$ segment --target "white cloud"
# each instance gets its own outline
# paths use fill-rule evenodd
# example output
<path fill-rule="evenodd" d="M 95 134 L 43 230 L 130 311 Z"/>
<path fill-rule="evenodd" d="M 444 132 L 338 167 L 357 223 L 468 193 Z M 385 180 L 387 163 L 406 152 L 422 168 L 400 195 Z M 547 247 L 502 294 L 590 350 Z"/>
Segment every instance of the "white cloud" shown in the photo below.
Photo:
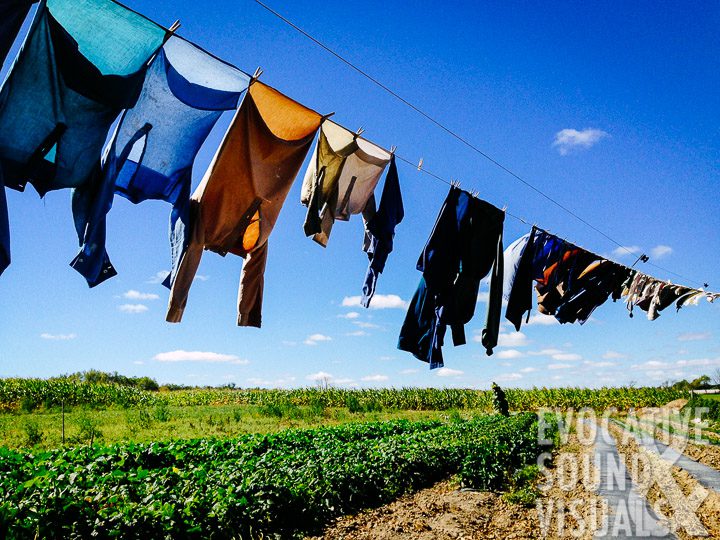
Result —
<path fill-rule="evenodd" d="M 399 373 L 403 375 L 408 375 L 417 373 L 420 371 L 417 369 L 404 369 L 399 372 Z"/>
<path fill-rule="evenodd" d="M 160 298 L 159 295 L 152 293 L 143 293 L 136 290 L 129 290 L 123 294 L 124 298 L 132 300 L 156 300 Z"/>
<path fill-rule="evenodd" d="M 529 342 L 526 335 L 521 332 L 513 332 L 511 333 L 500 333 L 498 337 L 498 347 L 522 347 L 528 345 Z M 473 340 L 477 341 L 481 341 L 481 333 L 477 333 Z"/>
<path fill-rule="evenodd" d="M 349 378 L 338 378 L 333 380 L 333 384 L 339 385 L 354 386 L 359 386 L 355 383 L 353 379 Z"/>
<path fill-rule="evenodd" d="M 390 378 L 388 376 L 379 374 L 375 374 L 373 375 L 369 375 L 361 378 L 361 381 L 368 382 L 381 382 L 386 381 Z"/>
<path fill-rule="evenodd" d="M 516 373 L 508 373 L 506 374 L 501 374 L 495 377 L 494 376 L 494 381 L 507 382 L 518 380 L 523 378 L 522 374 Z"/>
<path fill-rule="evenodd" d="M 586 361 L 582 363 L 589 366 L 602 368 L 603 367 L 609 367 L 616 366 L 619 364 L 615 362 L 605 361 Z"/>
<path fill-rule="evenodd" d="M 440 377 L 457 377 L 463 375 L 464 371 L 443 367 L 435 370 L 436 375 Z"/>
<path fill-rule="evenodd" d="M 651 360 L 645 362 L 641 364 L 636 364 L 632 366 L 632 368 L 647 369 L 654 369 L 670 367 L 671 364 L 661 361 L 655 360 Z"/>
<path fill-rule="evenodd" d="M 529 351 L 528 354 L 532 356 L 550 356 L 564 352 L 560 349 L 554 348 L 547 348 L 537 351 Z"/>
<path fill-rule="evenodd" d="M 679 335 L 677 339 L 680 341 L 697 341 L 710 339 L 712 335 L 710 332 L 706 332 L 696 333 L 689 332 L 685 333 Z"/>
<path fill-rule="evenodd" d="M 663 245 L 657 245 L 650 250 L 650 256 L 654 259 L 660 259 L 673 253 L 673 249 L 669 246 Z"/>
<path fill-rule="evenodd" d="M 572 353 L 556 353 L 551 356 L 553 360 L 564 361 L 574 361 L 581 360 L 582 356 L 578 354 Z"/>
<path fill-rule="evenodd" d="M 272 387 L 277 388 L 290 385 L 297 379 L 291 376 L 292 377 L 280 378 L 274 380 L 264 379 L 256 377 L 246 379 L 247 383 L 254 386 L 259 387 Z"/>
<path fill-rule="evenodd" d="M 145 362 L 141 360 L 140 360 L 133 361 L 133 364 L 138 365 L 144 365 L 145 363 Z"/>
<path fill-rule="evenodd" d="M 307 375 L 305 379 L 315 382 L 328 382 L 334 381 L 335 377 L 331 374 L 323 371 L 320 371 L 315 373 Z"/>
<path fill-rule="evenodd" d="M 318 333 L 308 336 L 304 342 L 305 344 L 313 346 L 320 342 L 324 342 L 332 340 L 332 338 L 328 336 Z"/>
<path fill-rule="evenodd" d="M 487 303 L 489 300 L 489 292 L 487 291 L 478 292 L 477 301 L 479 303 Z"/>
<path fill-rule="evenodd" d="M 239 356 L 206 351 L 195 351 L 175 350 L 156 354 L 152 359 L 161 362 L 193 362 L 216 363 L 229 363 L 239 365 L 243 365 L 250 364 L 248 360 L 237 357 Z"/>
<path fill-rule="evenodd" d="M 369 333 L 364 331 L 365 330 L 359 330 L 351 332 L 345 334 L 346 336 L 357 337 L 361 337 L 370 335 Z"/>
<path fill-rule="evenodd" d="M 498 352 L 496 356 L 499 359 L 515 359 L 520 358 L 525 356 L 524 353 L 515 349 L 509 349 Z"/>
<path fill-rule="evenodd" d="M 702 366 L 714 366 L 720 364 L 720 357 L 713 359 L 702 359 L 684 360 L 680 360 L 676 362 L 676 366 L 684 367 L 695 366 L 693 367 Z"/>
<path fill-rule="evenodd" d="M 554 316 L 538 313 L 534 313 L 536 314 L 531 315 L 526 325 L 539 325 L 543 326 L 558 325 L 560 324 Z"/>
<path fill-rule="evenodd" d="M 593 146 L 602 139 L 610 136 L 605 131 L 598 129 L 590 128 L 586 128 L 580 131 L 574 129 L 566 128 L 556 133 L 554 141 L 552 146 L 557 148 L 560 155 L 568 155 L 572 150 L 582 148 L 587 149 Z"/>
<path fill-rule="evenodd" d="M 370 309 L 407 309 L 409 303 L 398 296 L 393 294 L 386 295 L 380 294 L 375 294 L 370 304 Z M 351 296 L 343 298 L 342 305 L 344 307 L 361 307 L 361 296 Z"/>
<path fill-rule="evenodd" d="M 361 328 L 370 329 L 376 329 L 380 328 L 380 326 L 376 324 L 368 322 L 362 321 L 352 321 L 352 323 Z"/>
<path fill-rule="evenodd" d="M 602 355 L 603 360 L 604 359 L 609 360 L 618 359 L 622 359 L 627 358 L 627 355 L 615 351 L 609 350 Z"/>
<path fill-rule="evenodd" d="M 356 319 L 361 315 L 357 312 L 352 311 L 345 314 L 342 314 L 338 315 L 338 318 L 351 319 Z"/>
<path fill-rule="evenodd" d="M 151 284 L 161 284 L 166 278 L 170 273 L 171 272 L 165 271 L 159 271 L 153 276 L 148 280 L 147 279 L 146 283 Z"/>
<path fill-rule="evenodd" d="M 570 369 L 574 366 L 570 364 L 558 363 L 554 363 L 556 364 L 550 364 L 546 367 L 551 370 L 567 369 Z"/>
<path fill-rule="evenodd" d="M 62 341 L 73 340 L 78 336 L 74 333 L 66 334 L 57 334 L 43 333 L 39 335 L 42 339 L 51 340 L 57 340 Z"/>
<path fill-rule="evenodd" d="M 210 276 L 206 275 L 197 274 L 194 276 L 194 280 L 205 282 L 209 280 L 210 278 Z"/>
<path fill-rule="evenodd" d="M 519 370 L 522 373 L 530 373 L 538 371 L 538 368 L 534 367 L 526 367 Z"/>
<path fill-rule="evenodd" d="M 636 245 L 631 246 L 624 246 L 615 248 L 612 252 L 612 256 L 616 258 L 621 258 L 626 257 L 631 255 L 633 256 L 637 256 L 642 252 L 642 248 Z"/>
<path fill-rule="evenodd" d="M 123 304 L 117 307 L 121 312 L 133 314 L 137 314 L 147 312 L 149 308 L 143 304 Z"/>

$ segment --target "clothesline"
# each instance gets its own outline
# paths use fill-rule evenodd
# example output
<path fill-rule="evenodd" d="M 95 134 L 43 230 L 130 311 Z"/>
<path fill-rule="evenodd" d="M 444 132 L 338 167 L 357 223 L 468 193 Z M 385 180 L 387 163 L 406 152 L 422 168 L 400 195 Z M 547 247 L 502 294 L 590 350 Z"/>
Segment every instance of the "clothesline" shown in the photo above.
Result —
<path fill-rule="evenodd" d="M 260 0 L 253 0 L 259 5 L 277 18 L 357 72 L 419 114 L 448 134 L 526 186 L 534 191 L 553 204 L 631 255 L 638 255 L 616 240 L 600 229 L 525 179 L 460 135 L 411 102 L 371 75 L 304 30 L 287 18 L 267 5 Z M 652 262 L 647 263 L 658 269 L 690 282 L 707 287 L 707 283 L 692 279 L 667 269 Z"/>

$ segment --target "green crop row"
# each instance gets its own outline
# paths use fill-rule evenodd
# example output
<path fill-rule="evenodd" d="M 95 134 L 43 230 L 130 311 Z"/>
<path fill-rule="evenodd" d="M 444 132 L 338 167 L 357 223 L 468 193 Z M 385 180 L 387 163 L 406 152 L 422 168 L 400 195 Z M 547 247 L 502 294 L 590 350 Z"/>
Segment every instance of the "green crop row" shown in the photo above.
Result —
<path fill-rule="evenodd" d="M 244 389 L 202 389 L 167 392 L 149 392 L 126 386 L 86 383 L 64 380 L 0 379 L 0 410 L 59 406 L 63 401 L 66 405 L 119 406 L 152 405 L 162 402 L 177 406 L 214 405 L 249 405 L 266 406 L 287 403 L 298 405 L 321 404 L 326 407 L 356 407 L 413 410 L 478 409 L 492 411 L 492 393 L 488 391 L 465 389 L 447 389 L 419 388 L 350 390 L 335 388 L 307 388 L 284 390 Z M 588 407 L 598 409 L 660 406 L 670 401 L 688 396 L 686 391 L 662 387 L 620 387 L 599 389 L 563 388 L 506 389 L 506 396 L 512 410 L 534 410 L 542 407 L 577 408 Z"/>
<path fill-rule="evenodd" d="M 489 416 L 470 421 L 452 423 L 396 421 L 305 430 L 291 430 L 272 435 L 250 435 L 231 440 L 201 440 L 75 448 L 30 454 L 0 449 L 0 537 L 9 539 L 154 538 L 188 539 L 287 538 L 317 531 L 333 517 L 391 501 L 406 492 L 416 490 L 457 474 L 467 486 L 489 489 L 500 488 L 512 472 L 534 462 L 545 449 L 539 442 L 537 415 L 523 414 L 511 417 Z"/>

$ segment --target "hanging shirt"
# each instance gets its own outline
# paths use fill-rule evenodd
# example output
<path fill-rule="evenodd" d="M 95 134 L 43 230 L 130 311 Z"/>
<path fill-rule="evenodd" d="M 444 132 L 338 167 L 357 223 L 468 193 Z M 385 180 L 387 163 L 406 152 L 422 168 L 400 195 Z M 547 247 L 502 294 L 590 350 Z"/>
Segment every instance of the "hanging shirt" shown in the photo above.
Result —
<path fill-rule="evenodd" d="M 447 325 L 451 327 L 454 345 L 465 344 L 464 325 L 471 320 L 474 313 L 480 281 L 490 272 L 490 290 L 486 323 L 481 339 L 489 356 L 497 343 L 502 299 L 503 256 L 502 235 L 505 212 L 452 186 L 441 209 L 430 237 L 418 261 L 417 268 L 423 274 L 418 288 L 411 302 L 400 333 L 398 348 L 410 352 L 419 359 L 429 363 L 431 369 L 443 366 L 442 348 Z"/>
<path fill-rule="evenodd" d="M 558 308 L 572 296 L 574 291 L 579 290 L 583 284 L 577 284 L 578 276 L 592 263 L 599 260 L 598 256 L 581 248 L 566 243 L 566 249 L 561 259 L 554 264 L 545 269 L 544 278 L 536 283 L 538 312 L 549 315 L 556 315 Z M 562 322 L 569 322 L 572 318 L 563 318 Z"/>
<path fill-rule="evenodd" d="M 326 246 L 335 220 L 348 221 L 351 215 L 363 212 L 381 176 L 391 157 L 387 151 L 359 137 L 345 128 L 326 119 L 322 124 L 319 138 L 304 178 L 301 196 L 301 201 L 308 209 L 304 229 L 307 236 L 312 236 L 315 241 L 324 247 Z"/>
<path fill-rule="evenodd" d="M 112 205 L 113 194 L 117 193 L 136 204 L 149 199 L 163 200 L 173 205 L 170 220 L 170 238 L 172 258 L 172 270 L 165 284 L 168 288 L 175 275 L 180 256 L 187 244 L 189 203 L 192 169 L 197 152 L 224 111 L 235 110 L 249 82 L 249 77 L 235 68 L 211 56 L 184 39 L 173 35 L 165 44 L 149 68 L 138 102 L 132 109 L 125 111 L 104 153 L 101 173 L 93 182 L 74 190 L 73 205 L 77 230 L 81 245 L 80 252 L 71 264 L 93 286 L 116 274 L 105 249 L 106 215 Z"/>
<path fill-rule="evenodd" d="M 142 86 L 147 62 L 162 44 L 166 36 L 162 28 L 141 16 L 110 0 L 48 0 L 40 3 L 27 38 L 0 91 L 0 175 L 5 186 L 22 191 L 29 180 L 41 196 L 50 190 L 83 185 L 96 169 L 109 128 L 121 110 L 134 105 Z M 0 224 L 7 219 L 4 204 L 0 202 Z M 7 264 L 9 257 L 5 255 L 3 264 Z"/>
<path fill-rule="evenodd" d="M 375 292 L 377 279 L 384 269 L 388 256 L 393 249 L 393 243 L 396 226 L 404 219 L 404 209 L 395 159 L 393 154 L 388 169 L 378 210 L 366 221 L 366 232 L 364 246 L 364 250 L 368 254 L 369 264 L 364 283 L 361 302 L 364 307 L 368 308 Z M 374 198 L 371 198 L 366 208 L 370 207 L 374 210 Z"/>
<path fill-rule="evenodd" d="M 1 67 L 31 7 L 35 0 L 3 0 L 0 4 L 0 67 Z"/>
<path fill-rule="evenodd" d="M 309 150 L 322 118 L 319 114 L 299 104 L 270 87 L 255 81 L 250 87 L 204 177 L 190 200 L 190 219 L 192 230 L 187 248 L 181 256 L 178 271 L 171 289 L 167 318 L 168 322 L 180 322 L 190 288 L 205 248 L 221 254 L 232 253 L 245 258 L 241 276 L 238 297 L 238 325 L 260 327 L 265 264 L 267 257 L 267 242 L 291 185 Z"/>

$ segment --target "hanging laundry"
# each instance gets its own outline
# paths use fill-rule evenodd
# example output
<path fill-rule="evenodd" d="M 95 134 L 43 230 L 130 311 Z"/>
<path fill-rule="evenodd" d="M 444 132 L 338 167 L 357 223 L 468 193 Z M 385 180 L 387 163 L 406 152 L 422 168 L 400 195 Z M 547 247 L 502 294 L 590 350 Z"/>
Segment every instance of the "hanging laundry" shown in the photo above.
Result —
<path fill-rule="evenodd" d="M 599 260 L 598 256 L 585 250 L 566 243 L 566 248 L 560 260 L 545 269 L 543 278 L 536 283 L 538 312 L 549 315 L 556 315 L 558 308 L 565 302 L 567 294 L 575 288 L 578 277 L 592 262 Z"/>
<path fill-rule="evenodd" d="M 395 159 L 393 154 L 388 169 L 378 210 L 375 212 L 374 196 L 370 198 L 364 214 L 373 213 L 371 217 L 366 221 L 365 227 L 366 231 L 363 249 L 368 254 L 369 264 L 363 287 L 361 302 L 364 307 L 368 308 L 375 292 L 378 276 L 383 272 L 387 259 L 393 248 L 393 243 L 396 226 L 404 219 L 404 209 Z"/>
<path fill-rule="evenodd" d="M 301 203 L 308 207 L 304 228 L 305 234 L 324 247 L 326 246 L 335 220 L 348 221 L 351 215 L 363 212 L 391 156 L 387 151 L 361 138 L 356 134 L 329 120 L 325 120 L 322 124 L 320 135 L 304 178 L 301 196 Z"/>
<path fill-rule="evenodd" d="M 171 289 L 167 318 L 168 322 L 180 322 L 185 308 L 190 287 L 205 248 L 220 254 L 232 253 L 245 258 L 241 276 L 238 297 L 238 325 L 261 327 L 261 312 L 268 239 L 292 184 L 308 152 L 322 119 L 319 114 L 303 106 L 270 87 L 253 81 L 204 177 L 190 199 L 190 221 L 192 230 L 187 249 L 181 256 L 178 271 Z"/>
<path fill-rule="evenodd" d="M 589 265 L 569 284 L 555 313 L 556 319 L 561 323 L 573 323 L 577 321 L 584 324 L 596 308 L 605 303 L 610 296 L 619 297 L 622 285 L 630 273 L 630 269 L 608 260 L 596 260 Z"/>
<path fill-rule="evenodd" d="M 443 366 L 442 348 L 447 326 L 451 327 L 454 346 L 466 344 L 464 326 L 473 317 L 481 280 L 490 272 L 490 289 L 486 323 L 480 339 L 489 356 L 497 343 L 501 313 L 503 268 L 502 234 L 505 214 L 499 209 L 455 187 L 451 187 L 442 207 L 430 236 L 416 266 L 423 274 L 418 288 L 411 302 L 400 333 L 398 348 L 411 353 L 417 358 L 430 364 L 431 369 Z"/>
<path fill-rule="evenodd" d="M 1 68 L 11 47 L 32 5 L 37 0 L 3 0 L 0 4 L 0 66 Z"/>
<path fill-rule="evenodd" d="M 122 109 L 134 106 L 142 86 L 147 62 L 162 44 L 166 36 L 165 30 L 141 16 L 110 0 L 47 0 L 39 4 L 27 38 L 0 92 L 0 174 L 5 186 L 22 191 L 29 180 L 42 197 L 49 190 L 80 186 L 88 180 L 96 167 L 110 126 Z M 6 220 L 6 212 L 0 208 L 0 223 Z"/>
<path fill-rule="evenodd" d="M 170 238 L 173 269 L 164 284 L 169 288 L 174 278 L 181 254 L 187 246 L 189 233 L 188 218 L 192 168 L 199 149 L 224 111 L 237 109 L 242 93 L 248 88 L 249 76 L 205 52 L 180 37 L 172 36 L 164 45 L 149 68 L 137 105 L 123 113 L 119 124 L 105 150 L 100 174 L 85 185 L 73 190 L 73 208 L 81 249 L 71 265 L 86 278 L 91 287 L 116 274 L 105 249 L 106 215 L 112 205 L 113 194 L 117 193 L 136 204 L 149 199 L 162 200 L 173 205 L 170 220 Z"/>
<path fill-rule="evenodd" d="M 503 254 L 504 264 L 503 297 L 507 302 L 505 318 L 515 326 L 516 330 L 520 330 L 523 316 L 527 313 L 528 319 L 532 306 L 532 286 L 534 271 L 532 267 L 534 256 L 536 228 L 532 227 L 531 232 L 519 238 L 508 247 Z"/>

